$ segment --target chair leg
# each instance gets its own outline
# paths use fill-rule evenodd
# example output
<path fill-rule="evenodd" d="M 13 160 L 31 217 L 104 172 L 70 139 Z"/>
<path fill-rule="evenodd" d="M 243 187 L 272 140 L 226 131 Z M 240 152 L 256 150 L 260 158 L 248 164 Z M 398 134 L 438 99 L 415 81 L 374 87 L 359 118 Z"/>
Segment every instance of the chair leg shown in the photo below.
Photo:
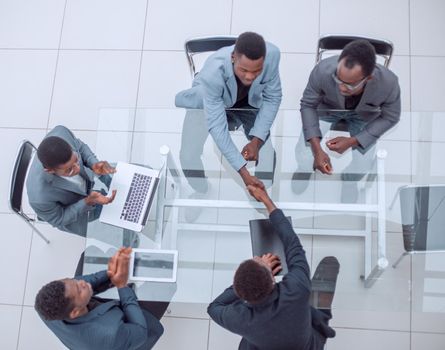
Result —
<path fill-rule="evenodd" d="M 51 242 L 43 235 L 44 234 L 40 232 L 35 225 L 33 225 L 30 221 L 26 220 L 25 220 L 28 224 L 28 225 L 32 227 L 35 232 L 48 244 Z"/>
<path fill-rule="evenodd" d="M 397 266 L 406 255 L 410 255 L 409 254 L 408 252 L 404 252 L 392 266 L 394 268 L 398 267 Z"/>

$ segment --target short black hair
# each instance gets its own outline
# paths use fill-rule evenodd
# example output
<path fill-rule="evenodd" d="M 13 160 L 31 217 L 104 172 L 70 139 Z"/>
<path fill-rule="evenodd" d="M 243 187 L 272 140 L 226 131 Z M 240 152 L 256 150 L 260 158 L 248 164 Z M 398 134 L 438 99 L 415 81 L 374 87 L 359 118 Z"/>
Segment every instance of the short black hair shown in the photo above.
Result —
<path fill-rule="evenodd" d="M 241 263 L 235 273 L 233 286 L 236 294 L 242 299 L 252 304 L 258 304 L 265 300 L 272 292 L 274 288 L 274 284 L 271 277 L 271 273 L 268 269 L 252 259 L 250 259 Z"/>
<path fill-rule="evenodd" d="M 245 32 L 240 34 L 236 41 L 234 51 L 237 54 L 241 55 L 245 55 L 248 59 L 252 60 L 256 60 L 265 57 L 266 51 L 266 45 L 263 37 L 257 33 L 251 32 Z"/>
<path fill-rule="evenodd" d="M 371 75 L 375 67 L 376 63 L 376 54 L 374 46 L 368 41 L 364 39 L 359 39 L 351 42 L 346 45 L 340 55 L 339 61 L 345 58 L 345 66 L 350 69 L 357 65 L 357 64 L 361 66 L 363 74 L 367 76 Z"/>
<path fill-rule="evenodd" d="M 70 298 L 66 297 L 65 294 L 66 289 L 64 281 L 58 280 L 56 281 L 52 281 L 41 288 L 36 297 L 34 307 L 41 317 L 46 320 L 61 320 L 68 319 L 72 310 L 73 310 L 74 306 Z"/>
<path fill-rule="evenodd" d="M 70 145 L 63 139 L 59 137 L 53 136 L 49 136 L 44 139 L 39 146 L 37 151 L 37 155 L 44 168 L 49 169 L 53 169 L 60 165 L 64 164 L 70 160 L 72 156 L 72 149 Z"/>

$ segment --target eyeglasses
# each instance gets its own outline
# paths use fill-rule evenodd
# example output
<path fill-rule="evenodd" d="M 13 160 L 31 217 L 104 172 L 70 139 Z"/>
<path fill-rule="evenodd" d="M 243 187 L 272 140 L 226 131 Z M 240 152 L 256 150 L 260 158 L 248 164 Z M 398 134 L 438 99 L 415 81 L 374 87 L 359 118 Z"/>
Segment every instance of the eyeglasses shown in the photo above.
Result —
<path fill-rule="evenodd" d="M 73 164 L 73 165 L 68 168 L 64 169 L 57 169 L 61 176 L 71 177 L 74 172 L 76 167 L 76 166 L 80 166 L 80 157 L 78 153 L 76 152 L 74 152 L 75 158 L 76 156 L 76 160 Z"/>
<path fill-rule="evenodd" d="M 338 78 L 336 72 L 332 74 L 332 77 L 337 84 L 345 86 L 349 91 L 353 91 L 357 89 L 363 85 L 366 81 L 368 77 L 363 78 L 363 79 L 358 82 L 354 84 L 349 84 L 344 82 Z"/>

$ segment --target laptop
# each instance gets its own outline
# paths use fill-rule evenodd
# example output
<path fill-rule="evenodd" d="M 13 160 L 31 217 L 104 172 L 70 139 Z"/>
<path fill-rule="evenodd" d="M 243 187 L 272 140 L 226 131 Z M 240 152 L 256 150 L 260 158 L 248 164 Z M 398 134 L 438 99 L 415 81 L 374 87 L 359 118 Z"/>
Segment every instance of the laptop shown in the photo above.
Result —
<path fill-rule="evenodd" d="M 122 162 L 118 162 L 116 168 L 116 173 L 113 175 L 109 190 L 109 193 L 116 189 L 116 196 L 113 202 L 103 206 L 100 216 L 99 221 L 133 231 L 140 232 L 146 224 L 151 206 L 159 183 L 159 171 L 136 165 Z"/>
<path fill-rule="evenodd" d="M 279 276 L 287 274 L 288 271 L 284 249 L 284 246 L 278 234 L 274 229 L 269 219 L 259 219 L 255 220 L 249 220 L 251 239 L 252 247 L 252 251 L 254 256 L 260 256 L 260 257 L 264 254 L 271 253 L 278 256 L 280 259 L 282 270 L 278 274 Z M 286 218 L 291 222 L 291 216 Z"/>

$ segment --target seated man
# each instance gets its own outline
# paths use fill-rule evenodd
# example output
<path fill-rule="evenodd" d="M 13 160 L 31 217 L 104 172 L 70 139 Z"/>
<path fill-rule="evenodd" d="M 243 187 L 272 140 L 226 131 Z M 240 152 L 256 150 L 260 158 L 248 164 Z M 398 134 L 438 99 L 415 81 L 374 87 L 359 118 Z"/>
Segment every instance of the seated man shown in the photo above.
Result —
<path fill-rule="evenodd" d="M 111 180 L 108 174 L 116 172 L 106 161 L 99 161 L 87 145 L 75 137 L 72 132 L 63 126 L 56 126 L 45 138 L 38 147 L 37 154 L 30 167 L 26 185 L 30 204 L 40 218 L 58 229 L 83 236 L 86 236 L 88 220 L 97 219 L 102 205 L 112 202 L 115 196 L 115 190 L 109 198 L 98 192 L 92 190 L 94 183 L 94 174 L 99 175 L 102 182 L 109 187 Z"/>
<path fill-rule="evenodd" d="M 36 295 L 35 308 L 43 321 L 66 346 L 71 349 L 117 349 L 151 349 L 163 333 L 163 328 L 159 321 L 149 311 L 140 308 L 135 294 L 131 288 L 127 286 L 131 248 L 121 248 L 110 260 L 108 264 L 108 271 L 103 271 L 90 275 L 78 276 L 73 279 L 64 279 L 51 282 L 43 287 Z M 118 290 L 120 300 L 104 301 L 93 296 L 98 292 L 111 287 L 110 281 Z"/>
<path fill-rule="evenodd" d="M 308 180 L 313 169 L 317 169 L 325 174 L 332 174 L 333 169 L 328 154 L 322 150 L 320 143 L 322 136 L 319 124 L 319 114 L 321 120 L 334 124 L 345 121 L 351 137 L 336 137 L 325 143 L 328 149 L 342 154 L 350 148 L 357 149 L 352 152 L 353 161 L 341 176 L 343 181 L 358 181 L 368 172 L 374 152 L 369 150 L 381 136 L 399 121 L 401 112 L 400 89 L 396 75 L 388 69 L 381 65 L 376 63 L 376 55 L 374 47 L 366 40 L 355 40 L 345 46 L 340 56 L 330 57 L 321 61 L 312 71 L 301 101 L 301 110 L 304 138 L 301 136 L 296 148 L 296 157 L 298 164 L 297 172 L 293 175 L 293 180 Z M 347 202 L 356 202 L 357 191 L 347 191 L 342 193 L 343 200 Z M 294 192 L 299 193 L 303 192 L 307 185 L 307 181 L 303 182 L 293 181 Z M 309 147 L 305 146 L 305 141 L 309 143 L 312 150 L 313 158 L 309 154 Z M 327 109 L 341 110 L 337 112 L 322 112 Z"/>
<path fill-rule="evenodd" d="M 304 251 L 299 239 L 281 210 L 277 208 L 264 190 L 253 186 L 248 186 L 249 193 L 258 200 L 264 203 L 270 215 L 270 220 L 283 242 L 288 272 L 279 283 L 275 283 L 274 276 L 281 269 L 279 258 L 270 254 L 247 260 L 240 264 L 235 274 L 233 286 L 229 287 L 209 305 L 208 312 L 211 318 L 221 326 L 243 337 L 238 349 L 296 350 L 303 349 L 308 350 L 323 349 L 326 339 L 335 336 L 335 331 L 327 325 L 332 316 L 330 311 L 339 269 L 338 261 L 333 257 L 324 258 L 318 267 L 313 280 L 316 290 L 313 294 L 316 298 L 314 305 L 321 309 L 316 309 L 310 305 L 311 295 L 311 283 L 309 267 Z"/>
<path fill-rule="evenodd" d="M 256 170 L 258 174 L 262 165 L 264 169 L 261 173 L 273 173 L 275 162 L 275 154 L 269 139 L 269 151 L 264 152 L 269 159 L 259 159 L 259 150 L 269 138 L 270 129 L 278 111 L 282 96 L 279 69 L 280 51 L 274 44 L 266 43 L 260 35 L 248 31 L 239 36 L 234 46 L 221 48 L 207 59 L 204 66 L 194 80 L 192 88 L 178 93 L 175 100 L 175 106 L 196 109 L 204 109 L 205 119 L 202 112 L 188 111 L 184 122 L 180 155 L 181 165 L 192 188 L 199 193 L 206 193 L 208 186 L 207 181 L 203 180 L 205 176 L 201 157 L 208 132 L 211 134 L 217 146 L 233 168 L 238 171 L 246 185 L 265 186 L 258 178 L 250 175 L 246 167 L 246 161 L 260 161 Z M 249 141 L 240 153 L 230 136 L 229 131 L 242 126 Z M 227 108 L 233 108 L 238 110 L 225 111 Z"/>

